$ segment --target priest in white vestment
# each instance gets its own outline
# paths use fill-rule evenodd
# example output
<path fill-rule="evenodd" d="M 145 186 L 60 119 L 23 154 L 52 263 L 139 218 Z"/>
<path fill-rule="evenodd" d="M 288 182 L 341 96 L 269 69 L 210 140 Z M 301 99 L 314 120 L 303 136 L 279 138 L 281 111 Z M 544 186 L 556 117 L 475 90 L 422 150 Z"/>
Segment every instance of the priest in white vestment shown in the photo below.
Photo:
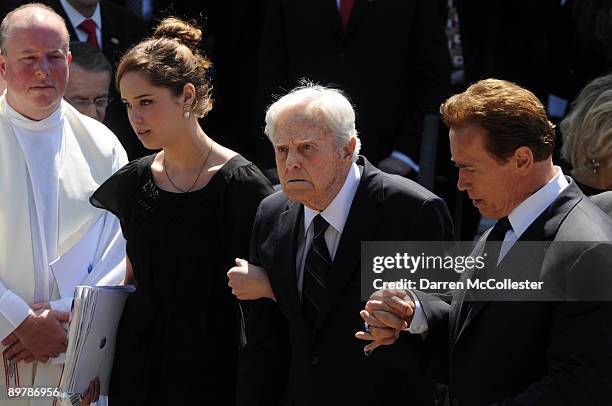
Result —
<path fill-rule="evenodd" d="M 6 401 L 10 387 L 57 388 L 61 376 L 67 337 L 64 322 L 68 320 L 73 288 L 78 284 L 97 285 L 122 283 L 125 271 L 125 244 L 117 217 L 89 205 L 89 197 L 109 176 L 127 162 L 126 154 L 115 136 L 102 124 L 79 113 L 62 98 L 66 86 L 70 56 L 68 49 L 68 33 L 62 19 L 50 9 L 40 5 L 25 5 L 7 15 L 0 28 L 0 74 L 7 84 L 7 89 L 0 99 L 0 339 L 2 343 L 4 374 L 0 387 L 0 405 L 50 405 L 53 401 L 37 397 L 19 397 Z"/>

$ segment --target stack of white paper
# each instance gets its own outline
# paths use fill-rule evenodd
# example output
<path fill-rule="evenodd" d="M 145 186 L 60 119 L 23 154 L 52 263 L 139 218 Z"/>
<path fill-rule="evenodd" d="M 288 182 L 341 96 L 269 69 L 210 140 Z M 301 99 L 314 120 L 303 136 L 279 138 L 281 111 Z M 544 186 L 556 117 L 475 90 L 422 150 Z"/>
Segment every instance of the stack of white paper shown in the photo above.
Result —
<path fill-rule="evenodd" d="M 91 381 L 97 377 L 100 382 L 100 396 L 107 396 L 114 353 L 116 332 L 127 296 L 135 290 L 134 286 L 77 286 L 74 294 L 73 309 L 71 313 L 66 356 L 66 361 L 60 385 L 65 394 L 78 394 L 86 392 Z"/>

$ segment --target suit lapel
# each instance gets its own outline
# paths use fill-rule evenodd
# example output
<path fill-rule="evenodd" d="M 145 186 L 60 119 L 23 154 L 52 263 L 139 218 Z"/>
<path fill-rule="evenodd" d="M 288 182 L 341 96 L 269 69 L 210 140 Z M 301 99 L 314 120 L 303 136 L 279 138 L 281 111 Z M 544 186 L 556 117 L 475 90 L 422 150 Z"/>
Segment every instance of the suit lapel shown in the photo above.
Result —
<path fill-rule="evenodd" d="M 554 238 L 561 224 L 570 212 L 583 197 L 583 195 L 571 178 L 567 178 L 570 184 L 553 202 L 525 231 L 500 262 L 496 271 L 510 273 L 513 269 L 507 269 L 508 264 L 526 263 L 524 252 L 515 244 L 526 241 L 552 241 Z M 472 303 L 471 308 L 463 324 L 459 325 L 461 319 L 459 316 L 457 326 L 459 333 L 457 336 L 457 341 L 468 326 L 491 302 L 489 301 L 478 301 Z M 541 257 L 539 256 L 531 256 L 527 259 L 528 263 Z M 480 253 L 484 247 L 484 241 L 488 233 L 478 242 L 483 244 Z M 466 299 L 462 297 L 460 304 Z M 459 310 L 463 307 L 459 305 Z"/>
<path fill-rule="evenodd" d="M 451 337 L 458 338 L 467 324 L 466 321 L 468 314 L 469 307 L 467 305 L 466 300 L 470 299 L 465 288 L 454 291 L 451 306 L 451 310 L 449 318 L 451 329 L 450 328 Z M 488 233 L 487 231 L 477 243 L 470 255 L 474 257 L 481 255 L 484 249 L 485 241 Z M 473 278 L 476 270 L 475 269 L 467 270 L 465 275 L 459 279 L 466 284 L 466 280 Z"/>
<path fill-rule="evenodd" d="M 346 40 L 359 26 L 367 15 L 371 12 L 370 8 L 371 8 L 374 0 L 355 0 L 351 14 L 348 23 L 347 27 L 344 34 L 343 40 Z M 338 21 L 340 21 L 340 17 L 338 17 Z M 341 25 L 341 21 L 339 24 Z"/>
<path fill-rule="evenodd" d="M 380 214 L 377 208 L 378 201 L 382 201 L 383 189 L 382 175 L 379 171 L 370 165 L 368 161 L 364 159 L 364 167 L 359 186 L 354 197 L 344 229 L 342 233 L 330 273 L 330 279 L 325 299 L 321 307 L 318 320 L 315 326 L 315 333 L 327 317 L 341 295 L 354 272 L 359 272 L 361 242 L 371 240 L 380 220 Z"/>
<path fill-rule="evenodd" d="M 344 35 L 344 30 L 342 26 L 339 12 L 336 1 L 324 0 L 310 0 L 302 4 L 296 1 L 296 8 L 294 11 L 305 15 L 309 15 L 312 18 L 316 18 L 320 19 L 320 26 L 329 29 L 331 37 L 337 44 L 341 42 Z"/>
<path fill-rule="evenodd" d="M 102 35 L 102 50 L 114 67 L 115 63 L 118 61 L 122 54 L 121 35 L 116 31 L 121 28 L 116 24 L 118 23 L 112 21 L 112 16 L 104 2 L 100 2 L 101 21 L 102 25 L 101 29 Z"/>
<path fill-rule="evenodd" d="M 274 252 L 275 259 L 274 263 L 280 265 L 274 268 L 280 270 L 270 274 L 272 284 L 279 287 L 274 290 L 280 307 L 286 309 L 288 313 L 301 315 L 301 310 L 297 288 L 296 267 L 296 260 L 297 242 L 298 234 L 301 229 L 299 221 L 303 218 L 303 205 L 293 201 L 287 201 L 287 209 L 278 218 L 276 248 Z"/>
<path fill-rule="evenodd" d="M 52 0 L 48 2 L 49 6 L 55 10 L 64 20 L 69 33 L 70 41 L 79 41 L 79 38 L 73 26 L 64 9 L 59 0 Z"/>

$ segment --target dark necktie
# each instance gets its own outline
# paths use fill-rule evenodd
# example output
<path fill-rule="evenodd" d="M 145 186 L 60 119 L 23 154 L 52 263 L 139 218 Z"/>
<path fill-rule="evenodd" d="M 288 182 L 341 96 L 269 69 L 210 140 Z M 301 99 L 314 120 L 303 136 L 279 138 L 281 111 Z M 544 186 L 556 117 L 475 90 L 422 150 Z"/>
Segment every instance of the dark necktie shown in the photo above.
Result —
<path fill-rule="evenodd" d="M 329 271 L 331 267 L 331 258 L 325 241 L 324 234 L 330 224 L 319 214 L 313 220 L 314 233 L 312 243 L 305 260 L 304 268 L 302 292 L 302 308 L 305 319 L 310 330 L 312 331 L 325 296 L 325 292 L 327 285 Z"/>
<path fill-rule="evenodd" d="M 340 9 L 339 9 L 342 25 L 346 30 L 351 13 L 354 4 L 354 0 L 340 0 Z"/>
<path fill-rule="evenodd" d="M 96 23 L 90 19 L 85 19 L 82 23 L 78 25 L 78 28 L 85 32 L 87 34 L 87 38 L 86 42 L 95 47 L 99 50 L 99 46 L 97 38 L 96 29 Z"/>
<path fill-rule="evenodd" d="M 507 217 L 504 217 L 498 220 L 487 237 L 484 250 L 487 254 L 487 269 L 491 270 L 496 269 L 501 249 L 502 243 L 507 232 L 511 229 L 511 225 Z"/>
<path fill-rule="evenodd" d="M 485 260 L 485 268 L 482 270 L 490 274 L 497 266 L 497 261 L 499 257 L 501 246 L 507 231 L 511 229 L 511 225 L 507 217 L 505 217 L 498 220 L 487 237 L 483 253 L 486 252 L 487 256 Z M 473 298 L 466 297 L 460 307 L 460 312 L 458 317 L 459 321 L 459 327 L 463 324 L 473 310 L 474 306 L 472 302 Z M 487 277 L 483 275 L 479 275 L 486 279 Z"/>

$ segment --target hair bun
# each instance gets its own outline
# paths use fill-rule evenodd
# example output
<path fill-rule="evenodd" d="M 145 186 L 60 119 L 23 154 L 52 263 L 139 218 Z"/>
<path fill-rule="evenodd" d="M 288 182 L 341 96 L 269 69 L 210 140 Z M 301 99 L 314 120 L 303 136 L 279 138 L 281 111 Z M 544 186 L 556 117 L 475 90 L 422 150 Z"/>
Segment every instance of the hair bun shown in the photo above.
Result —
<path fill-rule="evenodd" d="M 169 17 L 162 20 L 157 27 L 153 35 L 154 38 L 169 38 L 174 39 L 186 46 L 194 53 L 199 53 L 200 49 L 200 45 L 202 38 L 202 31 L 193 25 L 175 17 Z"/>

